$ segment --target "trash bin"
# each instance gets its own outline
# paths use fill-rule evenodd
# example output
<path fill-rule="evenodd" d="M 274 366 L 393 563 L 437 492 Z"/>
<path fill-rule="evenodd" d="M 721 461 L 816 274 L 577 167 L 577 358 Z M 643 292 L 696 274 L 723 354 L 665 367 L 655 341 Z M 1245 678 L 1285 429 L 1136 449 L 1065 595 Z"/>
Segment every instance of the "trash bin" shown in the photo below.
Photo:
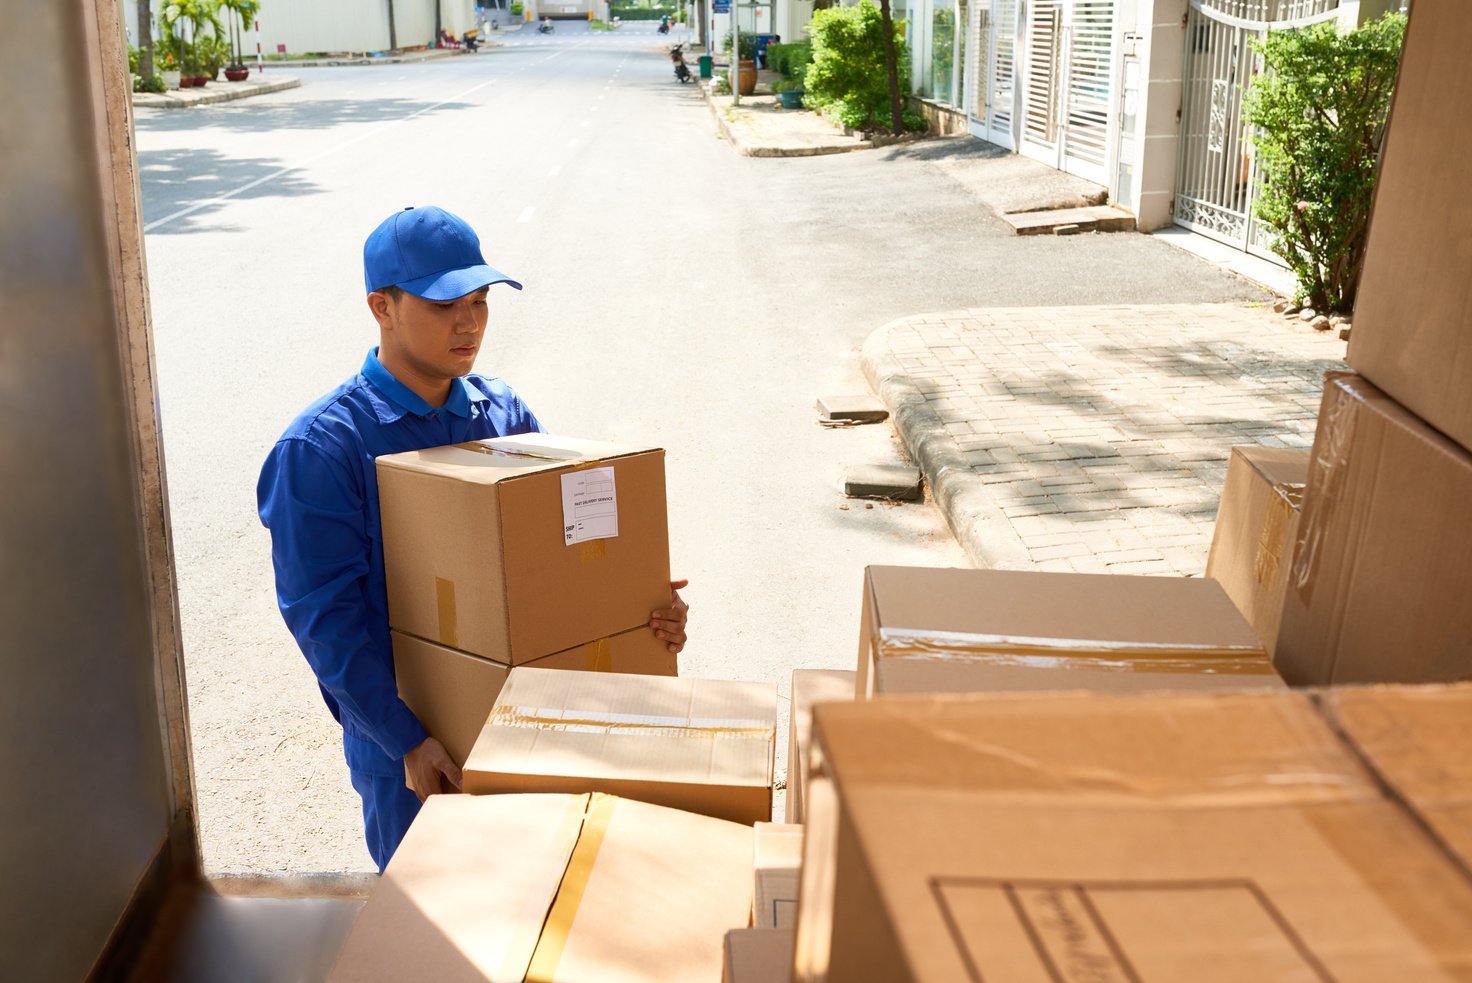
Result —
<path fill-rule="evenodd" d="M 713 72 L 713 59 L 711 55 L 705 54 L 698 57 L 698 70 L 700 79 L 708 79 L 712 78 Z"/>
<path fill-rule="evenodd" d="M 778 35 L 772 34 L 757 34 L 755 45 L 755 58 L 756 66 L 760 69 L 767 69 L 766 54 L 766 49 L 769 43 L 778 43 Z"/>

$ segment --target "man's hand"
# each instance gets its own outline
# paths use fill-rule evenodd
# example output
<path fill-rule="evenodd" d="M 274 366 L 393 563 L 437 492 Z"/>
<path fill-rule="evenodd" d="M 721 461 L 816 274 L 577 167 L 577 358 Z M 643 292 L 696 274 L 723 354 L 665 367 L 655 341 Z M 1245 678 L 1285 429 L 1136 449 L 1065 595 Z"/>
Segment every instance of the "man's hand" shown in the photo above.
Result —
<path fill-rule="evenodd" d="M 688 585 L 688 580 L 671 581 L 671 607 L 666 610 L 657 610 L 651 613 L 650 626 L 658 638 L 666 642 L 670 651 L 676 655 L 683 649 L 687 640 L 686 628 L 689 608 L 680 596 L 679 591 Z"/>
<path fill-rule="evenodd" d="M 461 769 L 455 765 L 440 742 L 431 737 L 426 739 L 407 754 L 404 759 L 409 786 L 423 803 L 431 795 L 445 791 L 445 782 L 458 791 L 462 786 Z"/>

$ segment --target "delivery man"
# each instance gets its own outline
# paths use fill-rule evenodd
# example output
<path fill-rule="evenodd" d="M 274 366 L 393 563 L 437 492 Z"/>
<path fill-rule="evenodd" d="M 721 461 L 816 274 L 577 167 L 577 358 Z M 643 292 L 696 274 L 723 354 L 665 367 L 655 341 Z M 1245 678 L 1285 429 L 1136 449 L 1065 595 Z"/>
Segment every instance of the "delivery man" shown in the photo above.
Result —
<path fill-rule="evenodd" d="M 462 782 L 459 769 L 398 696 L 390 642 L 375 460 L 380 455 L 541 430 L 538 420 L 505 381 L 470 373 L 488 325 L 487 291 L 495 284 L 521 285 L 485 263 L 477 235 L 463 219 L 434 206 L 397 211 L 374 230 L 363 247 L 367 305 L 379 327 L 379 345 L 370 350 L 360 372 L 307 408 L 285 431 L 266 459 L 257 488 L 259 516 L 271 534 L 278 607 L 315 674 L 328 709 L 343 727 L 345 760 L 362 801 L 367 847 L 381 872 L 428 794 Z M 685 645 L 688 608 L 677 592 L 686 582 L 671 582 L 671 607 L 651 613 L 650 628 L 677 654 Z"/>

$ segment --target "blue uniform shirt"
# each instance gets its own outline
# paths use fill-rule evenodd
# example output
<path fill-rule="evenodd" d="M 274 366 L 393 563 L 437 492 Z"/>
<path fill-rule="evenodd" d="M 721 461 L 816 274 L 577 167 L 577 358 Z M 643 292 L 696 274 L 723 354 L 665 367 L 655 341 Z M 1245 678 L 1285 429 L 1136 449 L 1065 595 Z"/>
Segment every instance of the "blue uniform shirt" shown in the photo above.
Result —
<path fill-rule="evenodd" d="M 390 374 L 378 360 L 376 347 L 369 353 L 361 372 L 304 411 L 283 433 L 264 464 L 257 488 L 259 516 L 271 534 L 278 604 L 287 625 L 315 673 L 328 708 L 344 728 L 346 761 L 353 770 L 382 775 L 402 774 L 401 758 L 429 735 L 397 695 L 390 641 L 375 458 L 382 455 L 505 435 L 541 431 L 541 425 L 516 394 L 500 379 L 469 375 L 453 381 L 446 405 L 435 409 Z"/>

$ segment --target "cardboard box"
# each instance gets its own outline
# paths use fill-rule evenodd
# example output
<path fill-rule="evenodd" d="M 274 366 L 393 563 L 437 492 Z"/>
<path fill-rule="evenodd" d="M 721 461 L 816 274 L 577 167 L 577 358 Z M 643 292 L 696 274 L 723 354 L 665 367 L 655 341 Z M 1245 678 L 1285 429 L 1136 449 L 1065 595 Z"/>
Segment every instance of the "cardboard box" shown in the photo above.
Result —
<path fill-rule="evenodd" d="M 1380 163 L 1348 353 L 1349 364 L 1437 430 L 1472 450 L 1472 279 L 1466 274 L 1472 254 L 1472 198 L 1443 192 L 1466 181 L 1468 159 L 1472 159 L 1472 128 L 1447 125 L 1447 108 L 1472 106 L 1472 79 L 1464 65 L 1472 34 L 1464 0 L 1416 0 L 1401 54 L 1400 70 Z"/>
<path fill-rule="evenodd" d="M 1281 686 L 1259 640 L 1217 582 L 1209 579 L 874 566 L 867 569 L 859 652 L 857 689 L 861 695 L 1080 689 L 1108 691 L 1235 689 Z"/>
<path fill-rule="evenodd" d="M 551 983 L 662 983 L 669 980 L 714 983 L 722 977 L 722 934 L 750 910 L 750 828 L 606 795 L 513 795 L 509 796 L 432 796 L 425 804 L 354 925 L 330 977 L 336 983 L 391 980 L 433 980 L 439 983 L 536 980 Z"/>
<path fill-rule="evenodd" d="M 391 634 L 399 694 L 432 736 L 440 741 L 456 764 L 462 766 L 481 731 L 511 667 L 393 630 Z M 543 658 L 532 664 L 538 667 L 669 676 L 677 675 L 677 659 L 646 625 Z"/>
<path fill-rule="evenodd" d="M 648 623 L 650 612 L 669 606 L 669 557 L 663 451 L 532 434 L 382 456 L 377 462 L 390 626 L 398 630 L 504 664 L 518 665 Z"/>
<path fill-rule="evenodd" d="M 857 675 L 854 671 L 798 669 L 792 673 L 791 688 L 789 742 L 787 761 L 787 783 L 785 799 L 785 819 L 788 824 L 801 824 L 804 810 L 804 790 L 808 768 L 807 756 L 811 721 L 811 708 L 816 702 L 854 699 Z"/>
<path fill-rule="evenodd" d="M 512 792 L 604 792 L 744 823 L 770 820 L 777 695 L 771 684 L 514 667 L 463 769 L 464 790 L 476 794 Z"/>
<path fill-rule="evenodd" d="M 794 936 L 791 929 L 746 928 L 729 931 L 725 939 L 725 966 L 722 978 L 723 983 L 789 983 L 791 976 Z"/>
<path fill-rule="evenodd" d="M 1253 447 L 1233 447 L 1218 511 L 1205 575 L 1219 583 L 1255 631 L 1271 657 L 1274 651 L 1307 477 L 1309 450 Z"/>
<path fill-rule="evenodd" d="M 1426 829 L 1413 804 L 1386 796 L 1384 782 L 1319 714 L 1309 694 L 1278 692 L 1206 694 L 1071 694 L 912 698 L 819 706 L 814 713 L 815 754 L 822 759 L 811 790 L 795 957 L 796 979 L 807 981 L 1182 980 L 1203 983 L 1460 979 L 1472 963 L 1472 877 Z"/>
<path fill-rule="evenodd" d="M 801 825 L 758 822 L 754 828 L 754 881 L 752 926 L 759 929 L 790 929 L 795 927 L 799 869 L 801 864 L 803 829 Z"/>
<path fill-rule="evenodd" d="M 1275 657 L 1278 669 L 1291 685 L 1315 685 L 1367 682 L 1451 682 L 1472 678 L 1472 548 L 1472 456 L 1359 376 L 1331 372 L 1327 379 Z"/>

